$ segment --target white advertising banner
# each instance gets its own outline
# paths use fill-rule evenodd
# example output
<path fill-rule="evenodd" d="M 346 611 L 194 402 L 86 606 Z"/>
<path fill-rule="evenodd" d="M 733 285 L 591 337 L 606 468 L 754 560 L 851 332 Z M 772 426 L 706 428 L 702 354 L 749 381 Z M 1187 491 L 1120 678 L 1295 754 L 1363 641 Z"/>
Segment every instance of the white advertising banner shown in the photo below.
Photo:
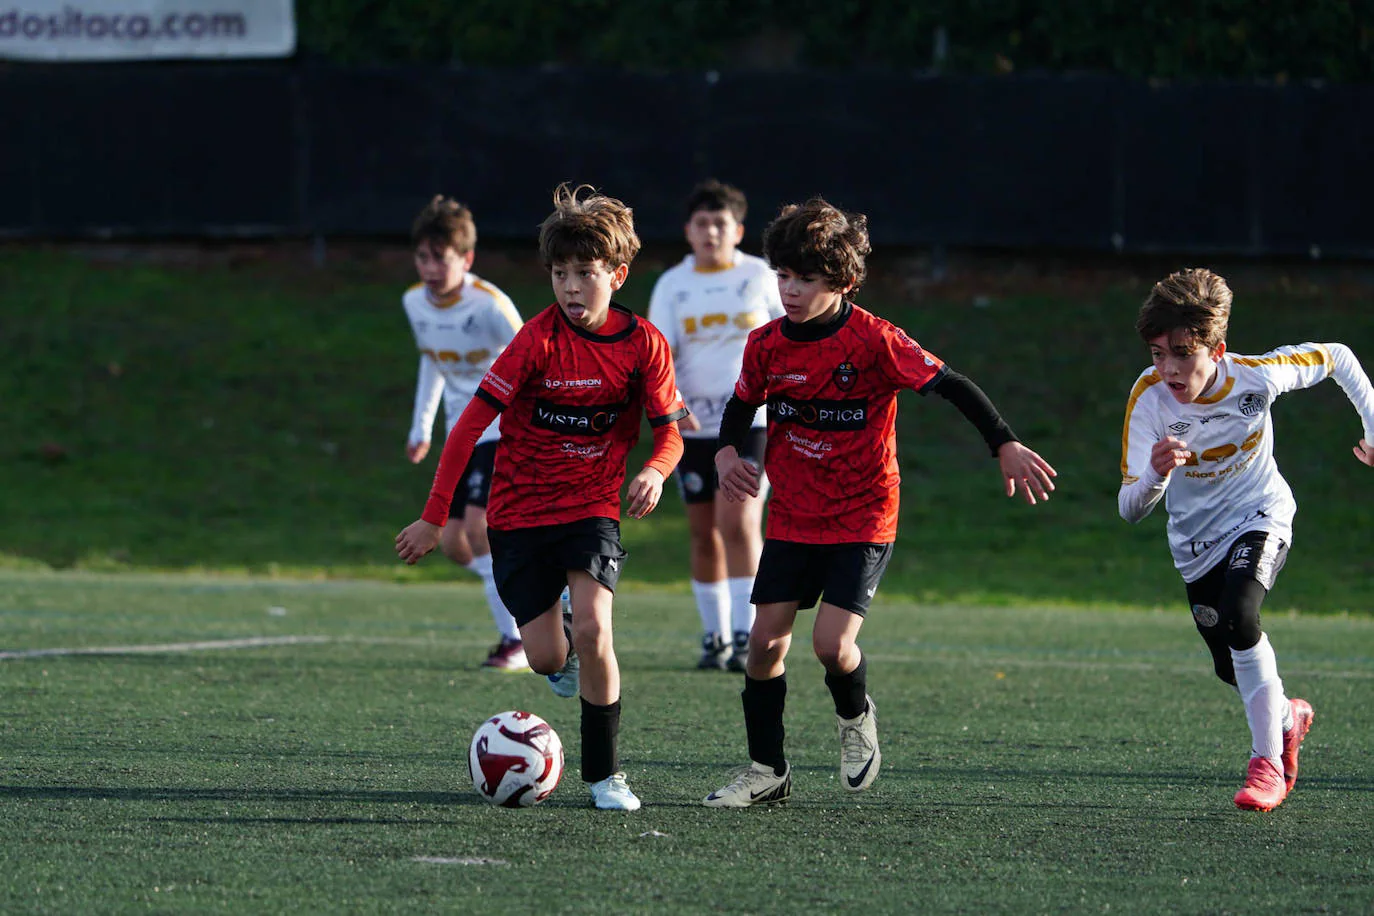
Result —
<path fill-rule="evenodd" d="M 293 0 L 0 0 L 0 59 L 47 61 L 90 61 L 183 58 L 285 57 L 294 53 L 296 41 Z"/>

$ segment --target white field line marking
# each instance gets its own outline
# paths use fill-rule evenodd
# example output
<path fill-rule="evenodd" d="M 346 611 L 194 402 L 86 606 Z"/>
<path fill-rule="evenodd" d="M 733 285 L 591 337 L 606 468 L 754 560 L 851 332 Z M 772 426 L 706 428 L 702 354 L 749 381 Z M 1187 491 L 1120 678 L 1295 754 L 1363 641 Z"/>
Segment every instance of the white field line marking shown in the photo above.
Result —
<path fill-rule="evenodd" d="M 1125 659 L 1117 660 L 1090 661 L 1059 658 L 1019 658 L 1003 655 L 956 655 L 943 651 L 936 656 L 904 655 L 874 653 L 868 657 L 885 662 L 900 664 L 936 664 L 1033 669 L 1033 668 L 1115 672 L 1130 671 L 1149 673 L 1193 674 L 1205 669 L 1196 664 L 1186 665 L 1170 661 L 1148 662 Z M 1285 665 L 1285 675 L 1346 680 L 1374 680 L 1374 671 L 1345 669 L 1339 670 L 1310 667 L 1296 661 Z"/>
<path fill-rule="evenodd" d="M 475 865 L 510 866 L 509 862 L 505 860 L 478 856 L 458 857 L 414 856 L 413 861 L 429 864 L 452 865 Z"/>
<path fill-rule="evenodd" d="M 199 651 L 232 650 L 287 645 L 318 644 L 334 641 L 332 637 L 322 636 L 280 636 L 276 637 L 257 637 L 221 640 L 121 646 L 95 647 L 52 648 L 10 651 L 0 651 L 0 661 L 29 658 L 61 656 L 147 654 Z"/>

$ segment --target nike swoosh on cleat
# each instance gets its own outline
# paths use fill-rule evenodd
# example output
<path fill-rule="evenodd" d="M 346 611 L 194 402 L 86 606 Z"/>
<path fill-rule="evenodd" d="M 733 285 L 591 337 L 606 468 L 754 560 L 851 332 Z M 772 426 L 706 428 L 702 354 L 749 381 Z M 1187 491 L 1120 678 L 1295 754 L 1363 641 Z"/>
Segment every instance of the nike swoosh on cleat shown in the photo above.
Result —
<path fill-rule="evenodd" d="M 851 788 L 857 788 L 863 781 L 873 763 L 874 758 L 870 757 L 864 767 L 856 776 L 846 777 L 848 783 Z"/>

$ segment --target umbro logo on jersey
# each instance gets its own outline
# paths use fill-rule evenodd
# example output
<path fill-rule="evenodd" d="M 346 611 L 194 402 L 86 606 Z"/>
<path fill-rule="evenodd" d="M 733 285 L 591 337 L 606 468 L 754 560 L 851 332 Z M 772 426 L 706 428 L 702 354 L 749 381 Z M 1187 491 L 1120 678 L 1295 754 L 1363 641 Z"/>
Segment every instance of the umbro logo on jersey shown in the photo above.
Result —
<path fill-rule="evenodd" d="M 1168 429 L 1177 434 L 1181 434 L 1191 427 L 1191 423 L 1182 421 L 1169 425 Z"/>

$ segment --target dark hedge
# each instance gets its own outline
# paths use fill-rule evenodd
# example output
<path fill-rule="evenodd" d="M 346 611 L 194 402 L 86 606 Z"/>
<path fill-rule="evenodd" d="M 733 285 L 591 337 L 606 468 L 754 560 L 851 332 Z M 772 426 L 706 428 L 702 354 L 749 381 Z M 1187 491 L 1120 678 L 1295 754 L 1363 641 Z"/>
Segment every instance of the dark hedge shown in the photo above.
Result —
<path fill-rule="evenodd" d="M 639 0 L 339 0 L 297 0 L 300 40 L 304 56 L 342 63 L 429 63 L 490 66 L 609 66 L 651 70 L 757 68 L 944 70 L 955 73 L 1094 71 L 1149 78 L 1366 81 L 1374 77 L 1374 0 L 1063 0 L 1055 4 L 1007 0 Z"/>

